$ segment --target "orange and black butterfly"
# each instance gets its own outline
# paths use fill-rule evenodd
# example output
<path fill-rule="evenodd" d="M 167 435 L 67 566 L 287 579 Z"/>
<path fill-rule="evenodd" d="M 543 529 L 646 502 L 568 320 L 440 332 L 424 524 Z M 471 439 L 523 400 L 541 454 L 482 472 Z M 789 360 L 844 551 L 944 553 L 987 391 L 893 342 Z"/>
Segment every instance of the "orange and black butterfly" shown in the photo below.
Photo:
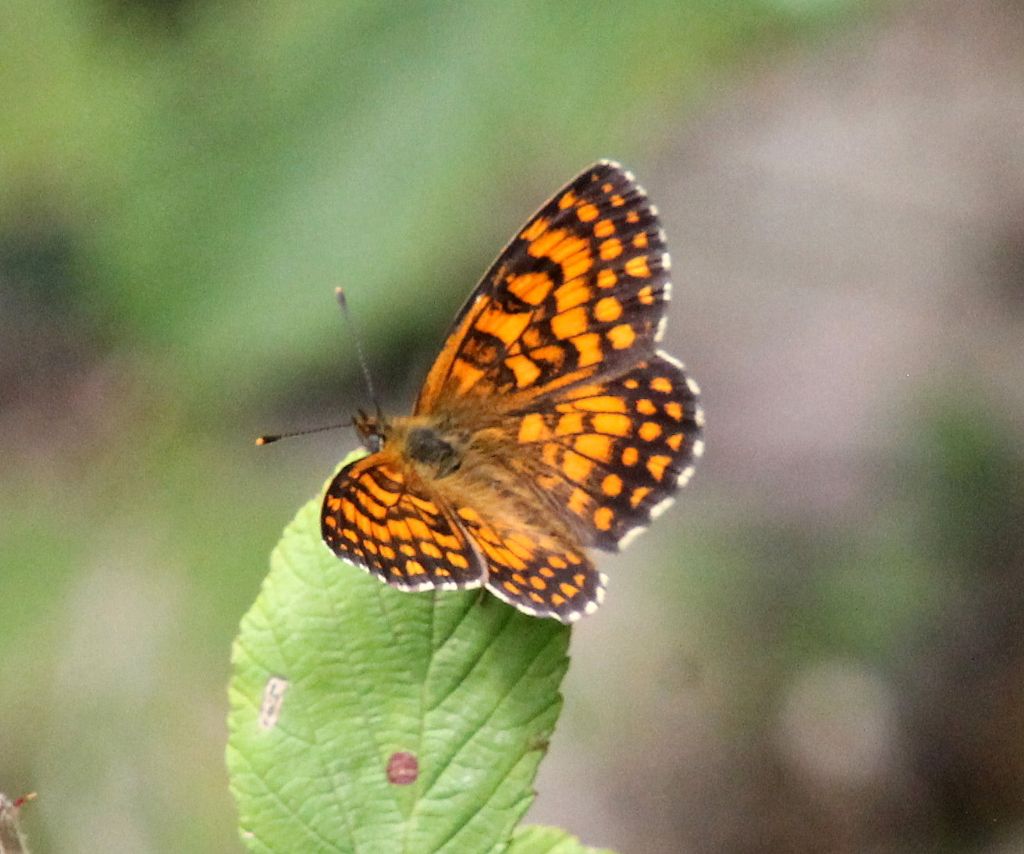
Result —
<path fill-rule="evenodd" d="M 619 550 L 671 503 L 673 491 L 688 480 L 703 449 L 698 388 L 675 359 L 656 350 L 670 293 L 669 259 L 656 211 L 631 173 L 605 160 L 581 173 L 543 206 L 508 244 L 462 307 L 426 379 L 410 417 L 359 417 L 355 423 L 370 454 L 343 469 L 328 486 L 322 509 L 322 536 L 332 551 L 401 590 L 485 588 L 527 614 L 571 622 L 597 609 L 604 596 L 605 576 L 597 571 L 585 549 Z"/>

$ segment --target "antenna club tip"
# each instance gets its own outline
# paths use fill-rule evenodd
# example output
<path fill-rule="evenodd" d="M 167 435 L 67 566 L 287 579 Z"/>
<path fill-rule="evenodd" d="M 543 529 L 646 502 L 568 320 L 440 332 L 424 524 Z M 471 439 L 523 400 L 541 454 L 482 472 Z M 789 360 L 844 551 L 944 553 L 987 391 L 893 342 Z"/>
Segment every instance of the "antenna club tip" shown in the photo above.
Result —
<path fill-rule="evenodd" d="M 347 305 L 345 290 L 340 286 L 335 288 L 335 294 L 337 301 L 341 304 L 343 308 Z"/>
<path fill-rule="evenodd" d="M 277 441 L 281 437 L 277 435 L 264 435 L 256 438 L 255 443 L 256 447 L 267 445 Z"/>

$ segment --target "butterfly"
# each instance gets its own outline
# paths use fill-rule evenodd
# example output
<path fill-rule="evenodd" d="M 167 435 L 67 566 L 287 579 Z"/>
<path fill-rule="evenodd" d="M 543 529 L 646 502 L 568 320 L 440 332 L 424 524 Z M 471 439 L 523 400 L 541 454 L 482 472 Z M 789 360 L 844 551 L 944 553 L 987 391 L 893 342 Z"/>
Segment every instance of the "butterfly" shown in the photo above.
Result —
<path fill-rule="evenodd" d="M 664 330 L 670 263 L 656 210 L 632 174 L 613 161 L 601 161 L 581 173 L 538 210 L 502 251 L 458 313 L 408 417 L 358 415 L 354 423 L 369 454 L 342 469 L 326 488 L 321 517 L 322 536 L 329 549 L 395 588 L 408 591 L 484 588 L 521 611 L 570 623 L 596 610 L 604 597 L 606 579 L 587 554 L 588 547 L 616 552 L 670 504 L 675 489 L 688 481 L 703 450 L 703 416 L 697 386 L 677 360 L 655 348 Z"/>

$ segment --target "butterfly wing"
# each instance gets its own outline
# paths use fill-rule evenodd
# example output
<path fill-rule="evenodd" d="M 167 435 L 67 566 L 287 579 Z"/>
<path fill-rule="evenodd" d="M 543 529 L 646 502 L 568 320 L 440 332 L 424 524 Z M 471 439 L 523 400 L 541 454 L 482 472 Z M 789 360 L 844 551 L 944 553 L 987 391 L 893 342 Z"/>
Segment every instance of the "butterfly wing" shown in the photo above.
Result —
<path fill-rule="evenodd" d="M 419 415 L 443 409 L 448 401 L 473 396 L 532 398 L 601 375 L 609 375 L 629 367 L 653 352 L 669 293 L 669 260 L 656 212 L 631 174 L 613 162 L 602 161 L 581 173 L 545 204 L 507 245 L 458 314 L 440 354 L 429 373 L 414 410 Z"/>
<path fill-rule="evenodd" d="M 355 563 L 390 585 L 407 590 L 471 588 L 481 585 L 481 564 L 464 531 L 450 515 L 443 502 L 395 455 L 385 450 L 357 460 L 339 472 L 328 487 L 324 498 L 321 526 L 323 539 L 336 554 Z"/>
<path fill-rule="evenodd" d="M 538 497 L 550 503 L 569 519 L 574 532 L 582 544 L 613 551 L 625 545 L 671 502 L 674 491 L 690 479 L 694 460 L 702 454 L 703 414 L 698 401 L 697 388 L 676 361 L 660 353 L 613 378 L 574 387 L 542 401 L 544 405 L 508 415 L 507 432 L 516 437 L 517 452 L 509 453 L 507 463 L 536 486 Z"/>
<path fill-rule="evenodd" d="M 579 546 L 556 533 L 528 528 L 499 514 L 487 514 L 487 508 L 464 506 L 456 509 L 459 522 L 471 537 L 487 569 L 484 584 L 489 591 L 518 609 L 534 616 L 553 617 L 565 623 L 573 622 L 597 609 L 604 596 L 605 580 Z"/>

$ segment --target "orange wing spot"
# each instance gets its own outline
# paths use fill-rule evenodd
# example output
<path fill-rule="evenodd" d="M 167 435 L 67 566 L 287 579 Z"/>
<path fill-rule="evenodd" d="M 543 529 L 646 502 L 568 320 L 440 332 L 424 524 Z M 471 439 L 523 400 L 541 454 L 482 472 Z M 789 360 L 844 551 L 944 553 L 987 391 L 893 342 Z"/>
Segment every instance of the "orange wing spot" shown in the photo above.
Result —
<path fill-rule="evenodd" d="M 604 413 L 598 413 L 593 416 L 592 424 L 595 431 L 602 434 L 623 437 L 630 435 L 632 428 L 632 424 L 631 420 L 628 416 L 620 414 Z"/>
<path fill-rule="evenodd" d="M 589 368 L 593 365 L 600 365 L 604 358 L 604 353 L 601 347 L 601 336 L 594 332 L 589 332 L 571 339 L 572 345 L 577 351 L 577 363 L 580 368 Z"/>
<path fill-rule="evenodd" d="M 434 570 L 435 574 L 444 577 L 449 577 L 451 574 L 449 570 L 443 567 L 436 567 Z"/>
<path fill-rule="evenodd" d="M 601 259 L 607 261 L 617 258 L 623 251 L 621 241 L 617 238 L 610 238 L 601 243 L 599 251 Z"/>
<path fill-rule="evenodd" d="M 556 315 L 550 321 L 551 329 L 558 338 L 563 340 L 580 335 L 588 328 L 588 316 L 584 308 L 578 307 L 567 312 Z"/>
<path fill-rule="evenodd" d="M 651 489 L 647 487 L 637 487 L 632 492 L 630 498 L 630 506 L 635 509 L 646 497 L 651 491 Z"/>
<path fill-rule="evenodd" d="M 600 507 L 593 513 L 593 521 L 595 526 L 598 530 L 605 531 L 610 530 L 614 518 L 614 514 L 610 507 Z"/>
<path fill-rule="evenodd" d="M 577 211 L 577 215 L 582 222 L 589 222 L 595 219 L 599 216 L 599 211 L 595 205 L 588 203 L 580 206 Z"/>
<path fill-rule="evenodd" d="M 676 401 L 670 401 L 664 405 L 663 409 L 667 415 L 676 421 L 681 421 L 683 416 L 682 405 Z"/>
<path fill-rule="evenodd" d="M 337 527 L 337 520 L 332 516 L 326 516 L 324 519 L 324 524 L 333 529 Z"/>
<path fill-rule="evenodd" d="M 378 484 L 374 478 L 370 477 L 360 479 L 360 486 L 364 488 L 375 500 L 386 507 L 391 507 L 395 502 L 398 496 L 393 492 L 389 491 Z"/>
<path fill-rule="evenodd" d="M 639 459 L 639 450 L 635 447 L 627 447 L 622 451 L 621 460 L 623 464 L 630 467 L 636 464 Z"/>
<path fill-rule="evenodd" d="M 544 600 L 542 596 L 535 592 L 531 591 L 527 591 L 529 598 L 534 602 L 538 604 L 543 604 Z"/>
<path fill-rule="evenodd" d="M 556 593 L 551 595 L 551 602 L 554 606 L 558 607 L 567 602 L 565 598 L 559 594 Z"/>
<path fill-rule="evenodd" d="M 577 280 L 573 280 L 558 288 L 554 293 L 558 313 L 568 312 L 572 309 L 585 304 L 591 300 L 591 289 Z M 558 319 L 556 315 L 552 320 L 552 328 Z"/>
<path fill-rule="evenodd" d="M 388 514 L 388 509 L 374 501 L 367 496 L 363 496 L 363 506 L 374 519 L 381 520 L 385 519 Z"/>
<path fill-rule="evenodd" d="M 670 393 L 674 390 L 671 381 L 666 377 L 660 376 L 651 380 L 650 384 L 650 388 L 654 391 L 662 393 Z"/>
<path fill-rule="evenodd" d="M 619 300 L 613 297 L 605 297 L 598 301 L 594 308 L 594 318 L 601 322 L 610 322 L 618 319 L 622 313 L 622 306 Z"/>
<path fill-rule="evenodd" d="M 559 584 L 559 588 L 564 595 L 569 598 L 576 596 L 579 592 L 579 588 L 564 582 Z"/>
<path fill-rule="evenodd" d="M 633 246 L 640 249 L 647 248 L 649 244 L 647 232 L 639 232 L 634 237 L 632 241 Z"/>
<path fill-rule="evenodd" d="M 559 200 L 558 207 L 563 210 L 567 209 L 577 202 L 577 196 L 571 191 L 567 191 Z"/>
<path fill-rule="evenodd" d="M 459 569 L 464 569 L 468 568 L 469 564 L 465 557 L 460 553 L 452 551 L 446 551 L 445 556 L 448 563 Z"/>
<path fill-rule="evenodd" d="M 635 341 L 636 335 L 631 325 L 627 323 L 623 323 L 611 328 L 607 333 L 607 337 L 614 349 L 619 350 L 625 349 L 631 347 Z"/>
<path fill-rule="evenodd" d="M 639 216 L 638 211 L 632 210 L 627 213 L 626 220 L 631 224 L 636 224 L 639 220 Z"/>
<path fill-rule="evenodd" d="M 583 455 L 602 462 L 609 462 L 611 458 L 612 442 L 609 436 L 590 433 L 578 436 L 574 442 L 574 449 Z"/>
<path fill-rule="evenodd" d="M 521 343 L 525 348 L 532 349 L 541 346 L 543 339 L 540 329 L 536 326 L 531 326 L 525 330 L 521 339 Z"/>
<path fill-rule="evenodd" d="M 528 387 L 535 383 L 541 373 L 540 369 L 533 360 L 521 354 L 505 358 L 504 364 L 515 373 L 516 386 L 521 389 Z"/>
<path fill-rule="evenodd" d="M 504 542 L 506 547 L 519 558 L 523 560 L 530 560 L 533 556 L 533 551 L 528 540 L 524 542 L 525 538 L 521 538 L 516 536 L 509 536 Z"/>
<path fill-rule="evenodd" d="M 434 531 L 434 540 L 442 547 L 447 549 L 452 548 L 460 548 L 462 545 L 461 541 L 458 536 L 453 534 L 449 535 L 442 534 L 440 531 Z"/>
<path fill-rule="evenodd" d="M 567 237 L 559 243 L 548 253 L 548 257 L 556 263 L 563 264 L 567 262 L 571 259 L 575 260 L 575 256 L 582 255 L 590 256 L 589 245 L 587 241 L 581 238 L 573 237 Z"/>
<path fill-rule="evenodd" d="M 553 285 L 552 279 L 545 273 L 532 272 L 513 277 L 508 280 L 507 285 L 508 290 L 524 302 L 530 305 L 538 305 L 546 299 Z"/>
<path fill-rule="evenodd" d="M 653 290 L 649 285 L 640 289 L 637 294 L 637 299 L 644 305 L 652 305 L 655 301 Z"/>
<path fill-rule="evenodd" d="M 404 555 L 408 557 L 414 557 L 417 553 L 415 548 L 411 545 L 407 543 L 403 543 L 399 548 L 399 551 Z"/>
<path fill-rule="evenodd" d="M 567 568 L 567 562 L 560 557 L 556 555 L 551 555 L 548 560 L 549 564 L 556 569 L 563 569 Z"/>
<path fill-rule="evenodd" d="M 423 499 L 414 494 L 411 493 L 407 495 L 408 499 L 414 506 L 432 516 L 438 515 L 439 511 L 435 503 L 429 500 Z"/>
<path fill-rule="evenodd" d="M 501 584 L 508 592 L 517 597 L 521 592 L 519 587 L 518 587 L 510 581 L 506 581 Z"/>
<path fill-rule="evenodd" d="M 477 511 L 470 507 L 463 507 L 458 509 L 457 514 L 458 512 L 459 517 L 468 522 L 478 524 L 482 521 Z"/>
<path fill-rule="evenodd" d="M 342 502 L 340 498 L 328 495 L 325 502 L 329 510 L 336 513 L 340 509 Z"/>
<path fill-rule="evenodd" d="M 608 194 L 612 192 L 615 186 L 610 182 L 605 182 L 601 188 L 604 193 Z"/>
<path fill-rule="evenodd" d="M 555 429 L 555 436 L 577 435 L 583 432 L 583 414 L 578 412 L 570 412 L 561 416 Z"/>
<path fill-rule="evenodd" d="M 349 523 L 354 521 L 356 513 L 355 505 L 350 501 L 346 499 L 341 502 L 341 510 L 344 517 Z"/>
<path fill-rule="evenodd" d="M 531 242 L 537 239 L 540 235 L 544 233 L 549 221 L 543 218 L 539 218 L 532 223 L 521 233 L 521 237 L 526 240 Z"/>
<path fill-rule="evenodd" d="M 427 540 L 432 537 L 432 533 L 430 529 L 420 518 L 414 517 L 409 517 L 407 521 L 410 531 L 414 537 L 420 540 Z"/>
<path fill-rule="evenodd" d="M 439 559 L 443 556 L 441 550 L 431 542 L 424 541 L 420 543 L 420 551 L 424 554 L 435 559 Z"/>
<path fill-rule="evenodd" d="M 512 580 L 519 585 L 524 586 L 528 583 L 524 576 L 517 572 L 518 573 L 513 573 Z"/>
<path fill-rule="evenodd" d="M 603 219 L 594 226 L 593 233 L 599 239 L 603 239 L 612 236 L 615 232 L 615 227 L 613 222 L 607 219 Z"/>
<path fill-rule="evenodd" d="M 674 451 L 678 451 L 682 445 L 683 435 L 684 434 L 678 433 L 668 436 L 665 443 Z"/>
<path fill-rule="evenodd" d="M 654 479 L 660 482 L 663 479 L 666 467 L 671 463 L 671 458 L 663 455 L 653 455 L 646 461 L 646 467 Z"/>
<path fill-rule="evenodd" d="M 518 437 L 518 443 L 532 443 L 542 439 L 549 438 L 550 432 L 541 414 L 536 412 L 532 412 L 524 416 L 520 423 Z"/>
<path fill-rule="evenodd" d="M 593 258 L 589 250 L 579 252 L 565 261 L 562 265 L 563 281 L 567 282 L 582 276 L 590 270 L 593 265 Z"/>
<path fill-rule="evenodd" d="M 543 257 L 548 256 L 552 249 L 557 245 L 561 243 L 567 232 L 562 229 L 556 229 L 554 230 L 546 231 L 538 237 L 530 242 L 527 252 L 534 257 Z"/>
<path fill-rule="evenodd" d="M 543 361 L 560 369 L 565 360 L 566 352 L 563 346 L 553 344 L 543 347 L 539 347 L 530 351 L 531 358 Z"/>
<path fill-rule="evenodd" d="M 545 590 L 547 586 L 546 582 L 542 578 L 532 575 L 529 580 L 530 584 L 534 589 L 539 590 Z"/>
<path fill-rule="evenodd" d="M 484 376 L 485 371 L 473 365 L 460 357 L 453 363 L 451 374 L 458 382 L 457 394 L 464 394 Z"/>
<path fill-rule="evenodd" d="M 562 469 L 566 476 L 573 482 L 582 483 L 586 481 L 593 469 L 593 461 L 590 460 L 572 451 L 567 451 L 562 462 Z"/>
<path fill-rule="evenodd" d="M 599 271 L 597 277 L 597 283 L 600 288 L 608 289 L 614 287 L 618 282 L 617 275 L 611 270 L 606 268 Z"/>
<path fill-rule="evenodd" d="M 622 493 L 623 485 L 622 479 L 618 475 L 612 474 L 608 474 L 603 480 L 601 486 L 602 491 L 606 496 L 613 497 L 617 496 Z"/>
<path fill-rule="evenodd" d="M 491 308 L 483 312 L 474 322 L 473 329 L 494 336 L 507 346 L 518 340 L 531 321 L 531 312 L 513 313 L 507 313 L 495 308 Z"/>
<path fill-rule="evenodd" d="M 372 521 L 368 516 L 362 515 L 358 515 L 356 519 L 356 526 L 364 535 L 369 536 L 372 532 Z"/>
<path fill-rule="evenodd" d="M 394 560 L 396 553 L 394 549 L 389 546 L 385 545 L 381 545 L 379 548 L 380 554 L 381 557 L 389 561 Z"/>
<path fill-rule="evenodd" d="M 345 529 L 341 534 L 352 543 L 356 543 L 360 540 L 358 536 L 353 530 L 349 529 Z"/>
<path fill-rule="evenodd" d="M 574 488 L 571 494 L 567 505 L 572 512 L 581 516 L 585 514 L 591 502 L 589 495 L 583 490 L 578 488 Z M 548 561 L 554 566 L 555 564 L 553 560 Z"/>
<path fill-rule="evenodd" d="M 651 415 L 657 413 L 657 408 L 651 400 L 646 398 L 636 400 L 635 408 L 638 413 L 645 415 Z"/>
<path fill-rule="evenodd" d="M 415 575 L 424 574 L 426 571 L 422 564 L 414 560 L 407 560 L 405 564 L 405 570 L 408 575 Z"/>
<path fill-rule="evenodd" d="M 384 525 L 374 522 L 372 530 L 372 536 L 379 542 L 387 543 L 391 541 L 391 535 L 389 529 Z"/>
<path fill-rule="evenodd" d="M 625 265 L 626 272 L 634 278 L 647 278 L 651 275 L 646 256 L 637 256 L 628 260 Z"/>
<path fill-rule="evenodd" d="M 548 567 L 541 567 L 538 571 L 540 575 L 546 578 L 552 578 L 555 574 L 553 570 Z"/>
<path fill-rule="evenodd" d="M 377 543 L 370 539 L 366 539 L 368 540 L 364 540 L 362 544 L 365 550 L 371 554 L 376 555 L 378 554 L 378 547 Z"/>
<path fill-rule="evenodd" d="M 565 552 L 566 559 L 572 564 L 577 565 L 581 564 L 583 561 L 583 557 L 577 553 L 570 551 Z"/>
<path fill-rule="evenodd" d="M 601 363 L 604 357 L 601 345 L 601 339 L 599 333 L 586 333 L 575 337 L 571 339 L 573 345 L 576 349 L 578 354 L 578 367 L 582 368 Z"/>
<path fill-rule="evenodd" d="M 578 573 L 573 576 L 573 580 L 576 585 L 582 587 L 585 582 L 585 577 L 582 573 Z"/>
<path fill-rule="evenodd" d="M 649 421 L 643 423 L 638 430 L 638 435 L 644 440 L 650 442 L 658 438 L 662 433 L 662 428 L 658 423 Z"/>
<path fill-rule="evenodd" d="M 611 196 L 611 204 L 615 207 L 619 207 L 625 204 L 625 199 L 620 195 L 616 194 L 616 195 Z M 631 211 L 630 213 L 636 213 Z"/>
<path fill-rule="evenodd" d="M 552 442 L 542 445 L 542 461 L 548 469 L 557 469 L 559 465 L 561 446 Z"/>
<path fill-rule="evenodd" d="M 624 413 L 628 412 L 626 403 L 622 398 L 611 395 L 601 395 L 581 399 L 576 401 L 574 405 L 576 409 L 592 412 L 601 412 Z"/>

